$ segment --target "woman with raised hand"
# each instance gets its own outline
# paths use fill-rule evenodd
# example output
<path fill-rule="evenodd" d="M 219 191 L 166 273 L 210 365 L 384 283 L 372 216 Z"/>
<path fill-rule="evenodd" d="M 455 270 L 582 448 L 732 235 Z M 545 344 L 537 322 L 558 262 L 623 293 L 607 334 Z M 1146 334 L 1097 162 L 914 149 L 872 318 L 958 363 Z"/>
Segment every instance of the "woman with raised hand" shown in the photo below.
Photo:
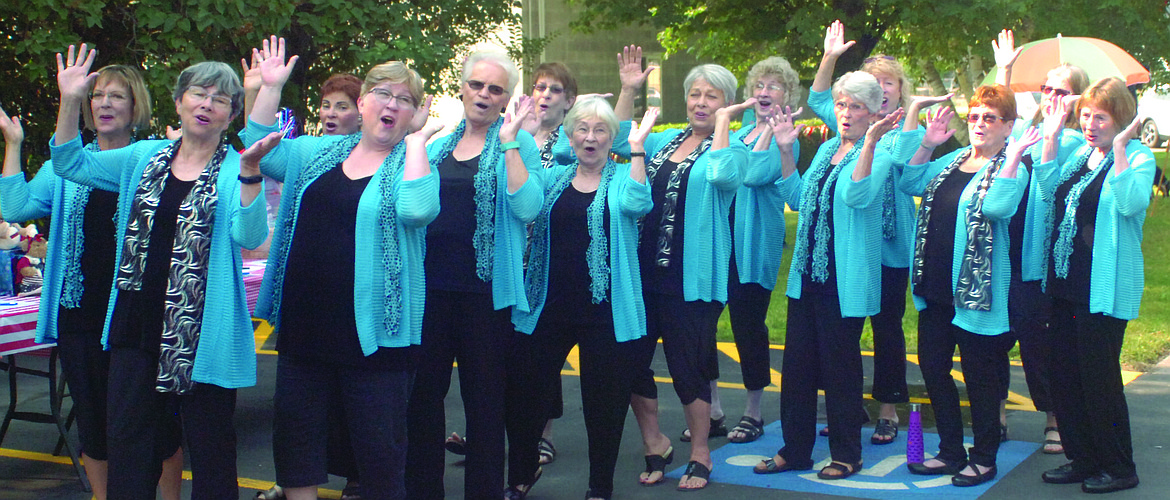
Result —
<path fill-rule="evenodd" d="M 644 157 L 636 156 L 630 164 L 617 165 L 610 158 L 610 149 L 619 125 L 611 107 L 601 98 L 595 97 L 577 101 L 564 120 L 577 160 L 573 165 L 558 165 L 537 174 L 545 190 L 544 205 L 533 227 L 525 282 L 532 312 L 513 311 L 513 322 L 519 332 L 509 374 L 509 405 L 544 399 L 545 395 L 558 392 L 561 368 L 574 344 L 580 347 L 582 402 L 588 439 L 590 463 L 588 499 L 610 499 L 613 493 L 613 475 L 629 400 L 635 340 L 645 335 L 645 309 L 642 299 L 637 253 L 638 219 L 651 209 L 650 187 L 646 182 Z M 538 465 L 537 443 L 545 421 L 539 412 L 509 412 L 510 478 L 505 498 L 524 498 L 532 486 L 523 481 L 534 476 Z M 652 108 L 630 136 L 630 145 L 639 152 L 658 114 Z"/>
<path fill-rule="evenodd" d="M 1053 394 L 1067 458 L 1071 462 L 1042 474 L 1044 482 L 1060 484 L 1081 482 L 1083 492 L 1103 493 L 1136 487 L 1139 481 L 1133 459 L 1131 431 L 1119 358 L 1128 321 L 1137 317 L 1143 291 L 1144 267 L 1141 240 L 1155 169 L 1155 160 L 1150 150 L 1135 139 L 1138 126 L 1135 100 L 1121 79 L 1111 77 L 1095 82 L 1082 95 L 1075 110 L 1086 142 L 1061 165 L 1053 163 L 1058 158 L 1060 118 L 1047 119 L 1041 166 L 1037 167 L 1046 200 L 1053 205 L 1048 220 L 1050 247 L 1047 292 L 1053 301 L 1052 330 L 1062 335 L 1049 346 Z M 1056 116 L 1071 107 L 1066 96 Z"/>
<path fill-rule="evenodd" d="M 415 373 L 417 346 L 421 341 L 424 279 L 422 258 L 425 226 L 439 213 L 438 181 L 425 157 L 425 140 L 439 129 L 435 126 L 413 135 L 427 121 L 429 102 L 424 102 L 422 78 L 402 63 L 393 60 L 370 69 L 357 102 L 362 127 L 350 135 L 306 136 L 281 142 L 261 163 L 262 172 L 286 184 L 273 241 L 273 251 L 257 305 L 257 316 L 268 318 L 280 334 L 273 437 L 277 480 L 290 500 L 316 498 L 318 484 L 326 483 L 326 450 L 329 402 L 340 401 L 361 479 L 361 497 L 405 499 L 406 407 Z M 285 59 L 284 40 L 272 36 L 258 53 L 263 80 L 245 135 L 247 144 L 278 131 L 274 120 L 282 89 L 298 57 Z M 321 273 L 321 262 L 334 262 L 327 273 Z"/>
<path fill-rule="evenodd" d="M 20 166 L 20 153 L 23 131 L 18 118 L 10 118 L 0 109 L 0 124 L 6 143 L 6 160 L 0 185 L 0 211 L 10 221 L 23 221 L 48 216 L 52 217 L 44 285 L 37 323 L 37 343 L 56 342 L 61 354 L 62 371 L 68 381 L 76 415 L 83 462 L 96 499 L 105 500 L 108 468 L 106 429 L 106 405 L 110 358 L 101 341 L 113 275 L 115 249 L 114 220 L 118 199 L 117 193 L 95 189 L 60 178 L 49 163 L 44 164 L 31 181 L 26 181 Z M 86 128 L 95 132 L 95 140 L 84 147 L 93 152 L 114 150 L 133 143 L 136 129 L 150 126 L 151 98 L 139 71 L 128 66 L 112 65 L 98 70 L 97 77 L 88 83 L 88 105 L 81 105 Z M 163 463 L 160 490 L 164 499 L 179 500 L 183 455 L 180 447 Z"/>
<path fill-rule="evenodd" d="M 653 208 L 643 220 L 638 250 L 647 315 L 647 336 L 637 341 L 636 373 L 631 403 L 641 431 L 647 468 L 638 480 L 646 485 L 665 482 L 665 467 L 674 459 L 671 441 L 659 429 L 657 391 L 651 364 L 658 341 L 661 337 L 669 369 L 693 439 L 688 466 L 677 487 L 682 491 L 706 488 L 712 464 L 707 438 L 710 426 L 710 381 L 719 377 L 715 337 L 718 318 L 727 299 L 728 265 L 731 258 L 731 235 L 728 214 L 736 190 L 742 185 L 747 161 L 747 148 L 739 141 L 730 141 L 730 117 L 755 103 L 753 99 L 731 106 L 738 84 L 734 75 L 722 66 L 707 64 L 692 68 L 684 82 L 689 126 L 648 135 L 644 152 L 632 151 L 632 156 L 646 155 L 648 181 L 652 189 Z"/>
<path fill-rule="evenodd" d="M 536 182 L 529 182 L 529 170 L 542 169 L 539 154 L 531 135 L 520 130 L 521 123 L 533 111 L 532 99 L 523 95 L 507 119 L 500 116 L 521 76 L 513 63 L 504 54 L 476 51 L 463 64 L 461 92 L 465 116 L 451 135 L 434 140 L 427 149 L 432 168 L 438 172 L 442 210 L 426 231 L 426 304 L 423 320 L 422 355 L 409 405 L 407 477 L 408 496 L 412 499 L 443 499 L 445 397 L 450 385 L 452 362 L 457 360 L 469 436 L 464 490 L 466 499 L 499 499 L 504 488 L 504 400 L 507 356 L 512 344 L 511 309 L 530 311 L 523 280 L 526 224 L 538 215 L 544 195 Z"/>
<path fill-rule="evenodd" d="M 930 162 L 932 150 L 954 135 L 947 125 L 953 112 L 947 107 L 931 119 L 916 152 L 905 167 L 899 187 L 911 195 L 922 196 L 912 274 L 912 290 L 919 313 L 918 357 L 940 436 L 939 453 L 924 462 L 909 464 L 911 473 L 926 475 L 951 474 L 954 486 L 976 486 L 996 477 L 996 457 L 1000 441 L 998 418 L 1002 374 L 1013 340 L 1008 331 L 1008 287 L 1011 271 L 1008 256 L 1008 225 L 1029 182 L 1028 172 L 1017 168 L 1025 150 L 1040 139 L 1034 128 L 1017 141 L 1008 141 L 1016 115 L 1014 95 L 1004 86 L 979 86 L 970 102 L 967 119 L 971 145 Z M 964 379 L 971 408 L 974 445 L 969 454 L 963 443 L 963 425 L 957 388 L 951 373 L 956 346 L 960 349 Z M 904 136 L 901 146 L 907 150 L 916 142 Z"/>
<path fill-rule="evenodd" d="M 900 168 L 890 168 L 880 194 L 882 200 L 881 279 L 881 307 L 870 319 L 873 332 L 874 366 L 872 398 L 881 403 L 877 422 L 870 440 L 875 445 L 889 444 L 897 437 L 899 420 L 895 404 L 909 402 L 906 378 L 906 349 L 902 321 L 906 307 L 906 291 L 909 277 L 910 259 L 913 252 L 915 205 L 913 198 L 897 189 Z M 883 118 L 896 110 L 905 108 L 906 116 L 917 113 L 911 98 L 913 87 L 900 63 L 893 57 L 879 54 L 866 58 L 860 70 L 875 76 L 882 89 L 881 105 L 877 113 L 877 118 Z M 835 20 L 826 31 L 825 52 L 810 90 L 809 105 L 815 114 L 835 129 L 832 97 L 828 92 L 837 59 L 856 42 L 845 41 L 843 24 Z M 897 155 L 899 131 L 892 130 L 881 138 L 877 146 L 891 155 L 895 165 L 903 165 L 909 156 Z M 829 426 L 821 432 L 828 433 Z"/>
<path fill-rule="evenodd" d="M 833 86 L 834 112 L 838 136 L 822 145 L 802 179 L 798 192 L 800 212 L 787 291 L 789 302 L 781 391 L 781 421 L 785 445 L 774 456 L 754 466 L 757 475 L 812 468 L 812 453 L 816 435 L 817 389 L 824 388 L 829 427 L 833 429 L 828 439 L 832 462 L 816 474 L 821 480 L 845 479 L 862 469 L 860 434 L 863 375 L 859 341 L 865 317 L 876 313 L 880 305 L 881 253 L 872 251 L 882 240 L 882 189 L 893 161 L 877 142 L 901 120 L 900 108 L 878 120 L 883 90 L 871 74 L 853 71 L 842 76 Z"/>
<path fill-rule="evenodd" d="M 1049 328 L 1051 301 L 1043 291 L 1043 282 L 1046 277 L 1045 259 L 1047 231 L 1046 222 L 1046 206 L 1039 197 L 1039 176 L 1033 175 L 1019 207 L 1009 226 L 1012 281 L 1009 290 L 1009 315 L 1012 331 L 1018 340 L 1029 396 L 1037 410 L 1047 413 L 1043 452 L 1049 454 L 1059 454 L 1064 452 L 1056 416 L 1051 386 L 1052 376 L 1048 361 L 1053 332 Z M 1066 63 L 1049 70 L 1046 83 L 1040 86 L 1041 99 L 1039 107 L 1030 121 L 1017 120 L 1011 136 L 1018 138 L 1028 127 L 1040 127 L 1062 97 L 1080 95 L 1090 83 L 1086 73 L 1079 67 Z M 1002 30 L 993 46 L 997 69 L 997 84 L 1010 86 L 1012 69 L 1021 49 L 1014 47 L 1014 33 L 1010 30 Z M 1056 161 L 1061 165 L 1084 143 L 1077 117 L 1069 115 L 1054 139 L 1058 145 Z M 1028 170 L 1040 163 L 1041 147 L 1033 145 L 1022 160 Z M 1001 395 L 1006 398 L 1011 373 L 1004 373 L 1004 388 Z M 1001 432 L 1006 439 L 1005 415 L 1001 405 Z"/>
<path fill-rule="evenodd" d="M 55 173 L 71 181 L 119 194 L 115 232 L 117 240 L 116 266 L 103 339 L 111 354 L 108 408 L 109 498 L 152 499 L 162 457 L 176 448 L 180 436 L 166 425 L 178 412 L 191 457 L 194 500 L 237 498 L 236 439 L 232 420 L 238 388 L 256 384 L 255 343 L 243 288 L 240 249 L 260 246 L 267 234 L 265 207 L 260 191 L 259 161 L 280 136 L 271 136 L 238 154 L 226 143 L 225 132 L 242 107 L 242 87 L 234 71 L 227 64 L 203 61 L 180 73 L 172 96 L 182 125 L 182 137 L 174 141 L 141 141 L 113 151 L 91 152 L 81 146 L 76 120 L 89 82 L 97 76 L 88 72 L 96 53 L 82 45 L 75 58 L 72 45 L 65 58 L 58 54 L 58 81 L 62 99 L 51 149 Z"/>
<path fill-rule="evenodd" d="M 792 195 L 799 186 L 799 175 L 793 176 L 799 156 L 799 146 L 791 120 L 802 111 L 791 114 L 791 107 L 800 103 L 801 91 L 798 76 L 786 59 L 774 55 L 756 63 L 746 76 L 745 99 L 754 97 L 755 123 L 745 125 L 733 134 L 731 140 L 741 142 L 751 149 L 742 186 L 737 190 L 730 214 L 733 237 L 733 256 L 730 262 L 727 306 L 747 396 L 743 415 L 727 435 L 731 442 L 742 443 L 754 441 L 763 434 L 764 423 L 761 405 L 764 388 L 771 383 L 769 334 L 766 319 L 773 289 L 778 277 L 785 236 L 784 204 L 793 201 Z M 724 416 L 718 397 L 716 381 L 712 381 L 712 419 L 718 421 Z M 771 120 L 782 117 L 788 137 L 775 136 Z"/>

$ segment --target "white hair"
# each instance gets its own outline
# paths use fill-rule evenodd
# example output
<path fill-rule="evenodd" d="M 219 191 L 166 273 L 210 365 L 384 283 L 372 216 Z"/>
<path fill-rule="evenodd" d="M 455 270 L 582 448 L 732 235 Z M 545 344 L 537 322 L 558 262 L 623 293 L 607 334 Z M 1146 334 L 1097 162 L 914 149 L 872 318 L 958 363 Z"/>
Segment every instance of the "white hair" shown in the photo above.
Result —
<path fill-rule="evenodd" d="M 861 71 L 854 71 L 845 74 L 838 78 L 832 87 L 832 93 L 835 101 L 843 93 L 851 98 L 864 104 L 871 113 L 877 113 L 881 108 L 884 93 L 876 78 L 871 74 Z"/>
<path fill-rule="evenodd" d="M 481 61 L 495 64 L 506 72 L 508 77 L 508 85 L 505 90 L 510 94 L 519 82 L 520 78 L 520 74 L 514 62 L 509 59 L 505 54 L 493 51 L 478 51 L 471 54 L 464 62 L 462 68 L 462 83 L 466 83 L 470 78 L 475 65 Z"/>
<path fill-rule="evenodd" d="M 684 81 L 684 94 L 689 93 L 694 83 L 697 79 L 701 78 L 724 94 L 725 104 L 730 104 L 735 100 L 736 92 L 738 85 L 738 80 L 731 72 L 724 67 L 716 64 L 704 64 L 695 67 L 688 73 Z"/>

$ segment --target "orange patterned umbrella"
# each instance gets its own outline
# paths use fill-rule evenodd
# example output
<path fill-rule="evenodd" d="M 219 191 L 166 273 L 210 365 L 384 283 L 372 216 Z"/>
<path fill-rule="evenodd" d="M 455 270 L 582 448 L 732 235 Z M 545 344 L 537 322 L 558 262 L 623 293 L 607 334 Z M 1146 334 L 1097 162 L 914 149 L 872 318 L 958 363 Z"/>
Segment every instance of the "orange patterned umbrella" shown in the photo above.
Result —
<path fill-rule="evenodd" d="M 1149 82 L 1150 76 L 1149 71 L 1123 49 L 1107 41 L 1095 38 L 1081 37 L 1058 37 L 1031 42 L 1022 46 L 1022 52 L 1013 67 L 1011 89 L 1017 92 L 1038 91 L 1039 87 L 1046 82 L 1048 71 L 1063 63 L 1069 63 L 1085 70 L 1092 82 L 1112 75 L 1123 79 L 1129 85 Z M 996 73 L 994 69 L 984 80 L 984 84 L 990 84 L 995 82 Z"/>

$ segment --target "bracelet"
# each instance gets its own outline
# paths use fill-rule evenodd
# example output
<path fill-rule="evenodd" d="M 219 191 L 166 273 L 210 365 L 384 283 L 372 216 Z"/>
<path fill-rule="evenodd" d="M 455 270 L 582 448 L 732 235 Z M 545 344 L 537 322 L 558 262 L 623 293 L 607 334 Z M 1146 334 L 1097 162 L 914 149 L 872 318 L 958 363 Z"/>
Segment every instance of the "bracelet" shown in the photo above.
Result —
<path fill-rule="evenodd" d="M 505 152 L 511 149 L 518 149 L 520 145 L 519 141 L 513 140 L 514 141 L 500 144 L 500 152 Z"/>
<path fill-rule="evenodd" d="M 631 158 L 638 157 L 645 157 L 647 153 L 643 152 L 631 152 L 630 155 Z"/>
<path fill-rule="evenodd" d="M 264 175 L 248 176 L 239 175 L 238 179 L 241 184 L 249 185 L 252 184 L 257 184 L 263 182 Z"/>

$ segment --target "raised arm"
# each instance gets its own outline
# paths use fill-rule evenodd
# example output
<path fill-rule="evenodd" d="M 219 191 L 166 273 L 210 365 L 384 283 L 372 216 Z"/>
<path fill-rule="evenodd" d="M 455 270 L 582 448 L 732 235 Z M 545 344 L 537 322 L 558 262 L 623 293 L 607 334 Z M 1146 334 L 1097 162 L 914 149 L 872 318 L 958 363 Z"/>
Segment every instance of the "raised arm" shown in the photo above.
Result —
<path fill-rule="evenodd" d="M 866 131 L 865 143 L 858 157 L 857 164 L 853 171 L 852 180 L 859 181 L 869 176 L 873 166 L 874 152 L 877 144 L 884 135 L 895 128 L 902 116 L 903 112 L 902 108 L 898 108 L 875 123 Z"/>
<path fill-rule="evenodd" d="M 1 106 L 0 108 L 0 127 L 5 143 L 5 148 L 3 166 L 0 172 L 0 176 L 7 177 L 14 175 L 21 174 L 21 148 L 24 137 L 23 129 L 19 117 L 9 117 Z"/>
<path fill-rule="evenodd" d="M 636 95 L 640 91 L 648 76 L 656 67 L 648 66 L 644 71 L 642 67 L 642 47 L 633 45 L 623 47 L 623 52 L 617 55 L 621 88 L 614 110 L 619 123 L 633 119 L 634 103 Z"/>
<path fill-rule="evenodd" d="M 504 122 L 499 131 L 499 136 L 501 148 L 508 148 L 503 151 L 507 175 L 507 183 L 508 191 L 514 193 L 528 181 L 528 171 L 517 145 L 517 135 L 524 120 L 534 112 L 534 105 L 531 96 L 523 95 L 516 102 L 512 110 L 505 115 Z"/>
<path fill-rule="evenodd" d="M 1043 111 L 1044 120 L 1042 124 L 1043 128 L 1042 134 L 1043 142 L 1041 153 L 1041 163 L 1055 161 L 1058 156 L 1060 144 L 1060 137 L 1063 130 L 1067 115 L 1075 108 L 1079 95 L 1069 95 L 1067 96 L 1055 96 L 1050 100 Z"/>
<path fill-rule="evenodd" d="M 442 123 L 438 120 L 428 120 L 432 100 L 432 96 L 427 96 L 423 105 L 417 109 L 411 123 L 411 129 L 416 131 L 404 137 L 406 152 L 403 180 L 407 181 L 424 177 L 432 172 L 426 149 L 426 144 L 433 135 L 442 129 Z"/>
<path fill-rule="evenodd" d="M 243 77 L 242 84 L 244 91 L 244 115 L 245 119 L 250 116 L 262 83 L 260 67 L 254 50 L 250 64 L 246 59 L 240 59 Z"/>
<path fill-rule="evenodd" d="M 1006 150 L 1006 162 L 997 174 L 997 178 L 1016 178 L 1019 164 L 1022 157 L 1027 149 L 1040 140 L 1041 134 L 1035 127 L 1029 127 L 1018 139 L 1014 138 L 1010 138 Z"/>
<path fill-rule="evenodd" d="M 787 179 L 792 174 L 796 172 L 796 161 L 794 146 L 798 140 L 800 131 L 805 125 L 795 125 L 794 120 L 804 109 L 799 107 L 796 112 L 792 112 L 790 107 L 786 106 L 781 113 L 774 114 L 770 119 L 774 140 L 780 152 L 781 168 L 781 178 Z"/>
<path fill-rule="evenodd" d="M 658 116 L 660 110 L 656 107 L 652 107 L 647 110 L 637 128 L 631 129 L 628 141 L 630 149 L 631 159 L 630 175 L 633 180 L 639 183 L 645 183 L 647 179 L 646 170 L 646 155 L 645 142 Z"/>
<path fill-rule="evenodd" d="M 1127 154 L 1127 146 L 1132 139 L 1136 138 L 1138 130 L 1140 126 L 1140 119 L 1136 117 L 1133 121 L 1114 138 L 1112 145 L 1114 156 L 1113 174 L 1118 175 L 1130 168 L 1130 163 Z"/>
<path fill-rule="evenodd" d="M 835 20 L 826 30 L 824 45 L 824 53 L 810 90 L 816 92 L 824 92 L 830 89 L 836 62 L 843 53 L 855 44 L 855 41 L 845 41 L 843 24 L 839 20 Z"/>
<path fill-rule="evenodd" d="M 281 132 L 272 132 L 262 139 L 253 144 L 241 153 L 240 164 L 240 178 L 261 176 L 260 165 L 261 158 L 275 147 L 282 137 Z M 249 206 L 258 195 L 263 187 L 263 182 L 246 184 L 241 183 L 241 206 Z"/>
<path fill-rule="evenodd" d="M 921 165 L 929 162 L 934 149 L 949 139 L 956 131 L 949 128 L 949 123 L 954 113 L 949 107 L 945 107 L 937 112 L 928 114 L 928 121 L 925 134 L 919 147 L 909 161 L 908 165 Z"/>
<path fill-rule="evenodd" d="M 912 131 L 917 129 L 919 125 L 919 116 L 923 109 L 948 101 L 953 96 L 953 92 L 942 96 L 916 96 L 912 98 L 910 105 L 907 109 L 905 115 L 905 121 L 903 127 L 903 131 Z"/>
<path fill-rule="evenodd" d="M 998 40 L 993 40 L 992 43 L 993 52 L 997 68 L 996 84 L 1005 86 L 1010 88 L 1012 69 L 1023 48 L 1015 48 L 1014 43 L 1014 35 L 1011 29 L 1003 29 L 998 36 Z"/>
<path fill-rule="evenodd" d="M 68 47 L 67 55 L 63 58 L 62 54 L 57 53 L 57 77 L 60 94 L 60 104 L 53 144 L 62 145 L 77 137 L 79 133 L 78 126 L 78 117 L 87 94 L 90 82 L 97 77 L 97 73 L 89 73 L 96 56 L 96 50 L 87 50 L 87 45 L 83 43 L 76 51 L 76 58 L 74 44 Z"/>
<path fill-rule="evenodd" d="M 264 125 L 271 125 L 275 123 L 282 89 L 299 57 L 294 55 L 285 62 L 285 40 L 274 35 L 264 41 L 262 49 L 253 49 L 253 59 L 258 61 L 261 83 L 252 111 L 249 116 L 252 121 Z"/>
<path fill-rule="evenodd" d="M 715 119 L 716 121 L 710 150 L 714 151 L 728 147 L 730 143 L 730 122 L 732 118 L 756 103 L 756 99 L 752 97 L 739 104 L 734 104 L 723 107 L 715 111 Z"/>

